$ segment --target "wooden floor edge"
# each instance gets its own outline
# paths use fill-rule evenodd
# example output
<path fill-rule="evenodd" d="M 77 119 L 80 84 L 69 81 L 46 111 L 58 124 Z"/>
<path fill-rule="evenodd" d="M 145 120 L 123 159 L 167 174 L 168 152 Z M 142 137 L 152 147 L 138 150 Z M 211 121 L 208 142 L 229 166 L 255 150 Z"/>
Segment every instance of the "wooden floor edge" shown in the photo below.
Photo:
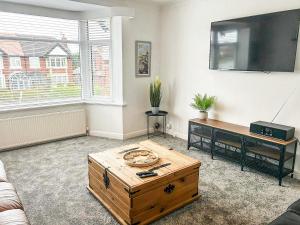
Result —
<path fill-rule="evenodd" d="M 98 199 L 103 206 L 105 206 L 110 213 L 114 216 L 117 221 L 123 225 L 127 225 L 129 224 L 125 221 L 119 216 L 118 215 L 102 198 L 94 191 L 88 186 L 87 185 L 87 189 L 94 195 L 94 197 Z"/>
<path fill-rule="evenodd" d="M 161 218 L 166 215 L 171 213 L 193 202 L 194 201 L 198 200 L 201 196 L 199 193 L 197 196 L 192 197 L 192 198 L 173 206 L 173 207 L 167 210 L 159 215 L 155 217 L 150 218 L 150 219 L 139 224 L 140 225 L 145 225 L 155 221 Z M 98 199 L 103 206 L 107 208 L 107 209 L 120 224 L 124 225 L 128 225 L 129 224 L 125 221 L 106 203 L 105 202 L 101 197 L 88 186 L 87 185 L 87 189 L 94 195 L 94 197 Z"/>

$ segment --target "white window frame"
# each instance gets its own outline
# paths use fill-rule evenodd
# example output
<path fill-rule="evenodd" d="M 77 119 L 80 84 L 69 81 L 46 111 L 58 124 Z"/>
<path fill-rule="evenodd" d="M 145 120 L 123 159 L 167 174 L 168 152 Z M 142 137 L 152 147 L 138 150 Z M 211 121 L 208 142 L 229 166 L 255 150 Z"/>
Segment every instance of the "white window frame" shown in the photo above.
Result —
<path fill-rule="evenodd" d="M 4 67 L 3 60 L 3 56 L 4 55 L 0 54 L 0 88 L 4 88 L 6 87 L 5 78 L 3 72 Z"/>
<path fill-rule="evenodd" d="M 56 100 L 52 101 L 48 101 L 44 103 L 26 103 L 14 106 L 10 106 L 6 108 L 1 107 L 0 111 L 9 111 L 36 108 L 50 107 L 59 105 L 78 104 L 84 103 L 105 105 L 124 106 L 127 104 L 123 102 L 123 82 L 122 45 L 122 16 L 111 17 L 110 30 L 111 28 L 110 34 L 111 36 L 109 41 L 110 51 L 110 62 L 109 67 L 110 71 L 111 91 L 111 96 L 95 96 L 92 94 L 93 86 L 91 74 L 90 60 L 88 56 L 89 47 L 86 37 L 86 21 L 79 20 L 79 42 L 74 41 L 73 44 L 79 43 L 80 53 L 80 57 L 81 63 L 80 63 L 82 83 L 82 98 L 80 101 L 77 99 Z M 68 56 L 54 56 L 55 57 L 59 57 L 66 58 L 66 65 L 63 67 L 49 67 L 47 59 L 53 57 L 51 54 L 46 59 L 46 68 L 51 69 L 57 69 L 68 68 Z M 22 68 L 21 57 L 19 57 L 21 66 L 17 68 Z M 93 41 L 94 43 L 98 41 Z"/>
<path fill-rule="evenodd" d="M 113 103 L 117 105 L 123 106 L 127 105 L 124 103 L 123 96 L 123 37 L 123 32 L 122 34 L 123 29 L 122 24 L 123 24 L 121 15 L 116 17 L 112 17 L 111 22 L 111 61 L 112 91 L 112 95 Z"/>
<path fill-rule="evenodd" d="M 46 66 L 47 68 L 60 69 L 64 69 L 68 67 L 68 57 L 66 56 L 48 56 L 46 60 Z M 64 59 L 65 63 L 65 65 L 63 66 L 61 66 Z M 54 60 L 54 66 L 52 66 L 52 62 L 50 61 Z M 59 61 L 59 66 L 58 64 Z"/>
<path fill-rule="evenodd" d="M 30 69 L 40 69 L 40 58 L 38 57 L 29 57 L 29 63 Z"/>
<path fill-rule="evenodd" d="M 0 54 L 0 70 L 4 69 L 3 56 L 4 55 Z"/>
<path fill-rule="evenodd" d="M 10 58 L 9 56 L 9 61 L 10 69 L 20 69 L 22 68 L 21 57 L 19 56 L 11 56 Z"/>
<path fill-rule="evenodd" d="M 113 67 L 113 40 L 112 42 L 113 32 L 112 27 L 113 22 L 113 18 L 110 18 L 110 40 L 87 40 L 87 31 L 88 33 L 87 25 L 87 21 L 80 21 L 80 29 L 81 51 L 81 63 L 83 74 L 88 75 L 82 78 L 84 86 L 83 87 L 83 96 L 84 102 L 89 103 L 95 104 L 100 103 L 98 104 L 120 105 L 124 105 L 115 99 L 114 89 L 114 85 L 113 78 L 114 80 Z M 109 62 L 110 82 L 111 91 L 110 92 L 111 96 L 99 96 L 93 94 L 93 83 L 92 64 L 91 60 L 90 49 L 92 45 L 100 45 L 109 46 L 110 50 L 109 49 L 110 58 Z M 123 57 L 120 54 L 119 57 Z"/>
<path fill-rule="evenodd" d="M 5 79 L 2 69 L 0 69 L 0 88 L 5 88 L 6 86 Z"/>
<path fill-rule="evenodd" d="M 111 86 L 111 97 L 95 96 L 92 95 L 93 87 L 91 69 L 91 65 L 89 56 L 88 41 L 86 40 L 86 36 L 87 30 L 86 21 L 80 21 L 80 36 L 81 44 L 80 48 L 81 56 L 81 62 L 83 93 L 83 99 L 85 103 L 92 104 L 106 105 L 123 106 L 127 106 L 123 99 L 123 52 L 122 47 L 123 43 L 122 34 L 122 16 L 116 16 L 111 18 L 111 27 L 110 50 L 110 60 Z"/>

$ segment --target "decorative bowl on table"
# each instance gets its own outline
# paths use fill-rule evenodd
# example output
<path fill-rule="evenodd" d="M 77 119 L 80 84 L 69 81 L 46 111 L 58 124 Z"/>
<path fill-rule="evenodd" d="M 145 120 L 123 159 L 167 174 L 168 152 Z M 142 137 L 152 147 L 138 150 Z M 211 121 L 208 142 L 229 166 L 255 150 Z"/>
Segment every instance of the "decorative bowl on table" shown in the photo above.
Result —
<path fill-rule="evenodd" d="M 159 160 L 159 156 L 154 152 L 150 150 L 138 149 L 140 150 L 135 150 L 128 152 L 124 154 L 123 159 L 124 159 L 126 164 L 133 167 L 147 167 L 156 164 Z"/>

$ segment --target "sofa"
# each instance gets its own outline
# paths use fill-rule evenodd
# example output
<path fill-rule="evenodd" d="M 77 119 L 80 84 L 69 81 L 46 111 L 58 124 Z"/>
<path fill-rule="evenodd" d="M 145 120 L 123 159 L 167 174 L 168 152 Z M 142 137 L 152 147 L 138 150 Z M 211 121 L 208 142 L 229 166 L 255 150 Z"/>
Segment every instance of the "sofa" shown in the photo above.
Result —
<path fill-rule="evenodd" d="M 300 198 L 299 200 L 295 202 L 290 206 L 288 208 L 286 212 L 285 212 L 280 216 L 268 225 L 300 225 Z"/>
<path fill-rule="evenodd" d="M 14 187 L 11 183 L 8 182 L 4 166 L 2 162 L 0 160 L 0 225 L 30 225 L 29 221 L 28 220 L 23 209 L 23 206 L 16 191 Z"/>

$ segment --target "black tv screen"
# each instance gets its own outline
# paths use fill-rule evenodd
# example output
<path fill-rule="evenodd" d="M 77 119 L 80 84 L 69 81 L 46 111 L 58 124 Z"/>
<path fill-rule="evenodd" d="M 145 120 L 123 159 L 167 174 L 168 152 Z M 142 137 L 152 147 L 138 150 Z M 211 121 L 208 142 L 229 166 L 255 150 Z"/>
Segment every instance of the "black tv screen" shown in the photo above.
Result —
<path fill-rule="evenodd" d="M 229 20 L 216 22 L 211 23 L 210 67 L 210 69 L 217 70 L 259 71 L 264 71 L 269 72 L 273 71 L 294 72 L 299 29 L 300 14 L 300 10 L 292 10 L 288 11 L 280 12 Z"/>

